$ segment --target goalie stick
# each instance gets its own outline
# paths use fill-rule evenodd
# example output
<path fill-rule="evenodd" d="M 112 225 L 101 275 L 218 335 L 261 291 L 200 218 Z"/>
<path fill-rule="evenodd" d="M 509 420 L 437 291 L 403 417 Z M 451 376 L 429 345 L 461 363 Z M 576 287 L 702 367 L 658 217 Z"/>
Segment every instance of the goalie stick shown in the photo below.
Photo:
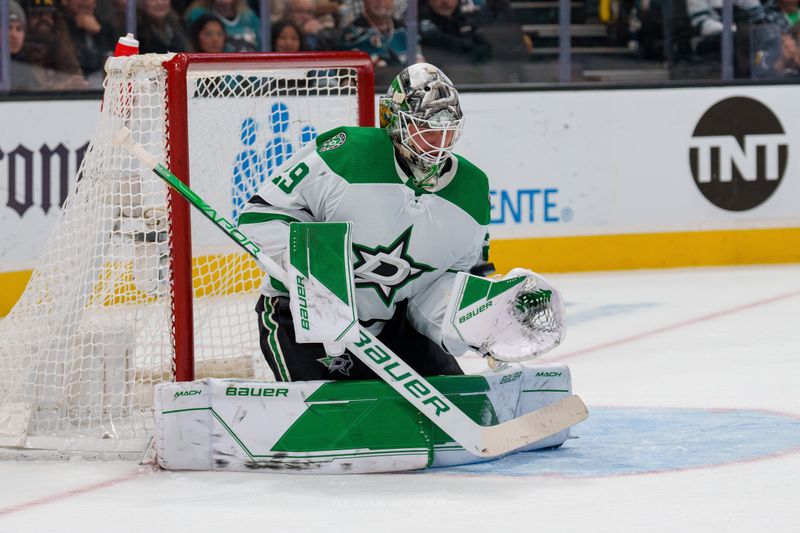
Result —
<path fill-rule="evenodd" d="M 503 455 L 557 433 L 585 419 L 588 415 L 587 408 L 578 396 L 570 395 L 557 402 L 508 421 L 492 426 L 482 426 L 476 423 L 366 329 L 359 328 L 359 341 L 347 344 L 347 348 L 396 391 L 466 450 L 479 457 L 494 457 Z M 283 268 L 263 253 L 257 245 L 149 154 L 143 146 L 134 142 L 129 129 L 123 128 L 113 135 L 112 142 L 129 150 L 140 162 L 168 184 L 255 259 L 261 268 L 286 285 L 287 275 Z"/>

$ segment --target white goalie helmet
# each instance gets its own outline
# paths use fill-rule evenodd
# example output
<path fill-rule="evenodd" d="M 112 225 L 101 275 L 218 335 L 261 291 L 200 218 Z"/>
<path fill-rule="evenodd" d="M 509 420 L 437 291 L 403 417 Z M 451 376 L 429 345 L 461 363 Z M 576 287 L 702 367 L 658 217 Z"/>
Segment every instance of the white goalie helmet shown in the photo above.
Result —
<path fill-rule="evenodd" d="M 392 82 L 386 95 L 380 98 L 380 125 L 387 130 L 399 154 L 412 169 L 415 185 L 424 188 L 434 188 L 442 166 L 452 153 L 452 149 L 462 133 L 463 117 L 456 88 L 447 76 L 435 66 L 425 63 L 418 63 L 403 70 Z"/>

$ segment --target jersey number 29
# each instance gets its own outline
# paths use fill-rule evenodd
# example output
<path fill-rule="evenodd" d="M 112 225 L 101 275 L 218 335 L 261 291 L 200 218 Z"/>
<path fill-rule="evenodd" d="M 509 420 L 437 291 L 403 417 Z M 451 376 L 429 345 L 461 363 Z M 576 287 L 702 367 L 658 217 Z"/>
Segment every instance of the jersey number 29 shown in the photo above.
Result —
<path fill-rule="evenodd" d="M 303 162 L 301 162 L 286 173 L 277 175 L 272 179 L 272 183 L 276 184 L 283 192 L 290 194 L 293 190 L 309 172 L 308 166 Z"/>

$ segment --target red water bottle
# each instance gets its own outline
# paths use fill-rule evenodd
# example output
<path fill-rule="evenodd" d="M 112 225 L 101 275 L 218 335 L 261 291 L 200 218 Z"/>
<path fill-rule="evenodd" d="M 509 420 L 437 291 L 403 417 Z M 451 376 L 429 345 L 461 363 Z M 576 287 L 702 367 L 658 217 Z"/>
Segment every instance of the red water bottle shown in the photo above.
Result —
<path fill-rule="evenodd" d="M 114 57 L 137 55 L 139 51 L 139 43 L 132 33 L 128 33 L 125 37 L 120 37 L 114 51 Z"/>
<path fill-rule="evenodd" d="M 127 34 L 127 35 L 118 39 L 118 43 L 116 44 L 113 56 L 118 57 L 137 55 L 139 51 L 139 43 L 131 32 Z M 101 111 L 103 111 L 105 95 L 101 101 Z M 130 84 L 128 84 L 128 93 L 131 89 Z"/>

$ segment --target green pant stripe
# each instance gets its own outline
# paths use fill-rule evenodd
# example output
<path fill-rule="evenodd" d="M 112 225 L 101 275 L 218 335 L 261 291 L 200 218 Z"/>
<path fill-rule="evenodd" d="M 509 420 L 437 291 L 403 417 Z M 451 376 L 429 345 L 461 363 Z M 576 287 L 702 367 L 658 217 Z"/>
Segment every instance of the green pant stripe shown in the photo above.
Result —
<path fill-rule="evenodd" d="M 265 309 L 262 316 L 262 321 L 264 326 L 269 332 L 268 337 L 268 341 L 272 349 L 275 360 L 277 365 L 281 380 L 285 382 L 291 381 L 290 377 L 281 348 L 277 340 L 277 336 L 278 324 L 272 320 L 271 315 L 274 309 L 272 305 L 271 298 L 265 298 Z"/>

